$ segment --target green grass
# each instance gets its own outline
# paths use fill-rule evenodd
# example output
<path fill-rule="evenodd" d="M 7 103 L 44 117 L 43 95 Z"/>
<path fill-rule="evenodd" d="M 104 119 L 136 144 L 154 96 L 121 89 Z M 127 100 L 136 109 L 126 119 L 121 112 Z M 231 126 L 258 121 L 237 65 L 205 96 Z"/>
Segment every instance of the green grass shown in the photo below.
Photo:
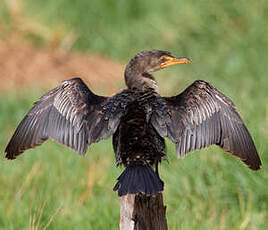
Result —
<path fill-rule="evenodd" d="M 163 94 L 168 95 L 178 92 L 196 79 L 203 79 L 209 81 L 233 100 L 250 131 L 254 139 L 263 162 L 263 169 L 257 172 L 250 171 L 238 160 L 224 153 L 219 148 L 214 147 L 191 154 L 182 160 L 176 159 L 173 145 L 168 141 L 169 163 L 164 162 L 161 167 L 161 175 L 166 185 L 164 194 L 167 211 L 169 229 L 190 230 L 194 229 L 237 230 L 263 230 L 268 228 L 268 196 L 267 189 L 268 173 L 267 169 L 268 157 L 268 125 L 267 121 L 268 73 L 268 28 L 265 24 L 268 20 L 268 2 L 264 0 L 256 1 L 213 1 L 209 0 L 195 1 L 152 1 L 113 1 L 105 0 L 93 1 L 47 0 L 45 5 L 43 1 L 26 0 L 23 12 L 29 18 L 50 28 L 51 36 L 46 37 L 42 34 L 26 35 L 31 39 L 38 40 L 37 44 L 49 44 L 52 38 L 62 31 L 62 38 L 71 31 L 76 34 L 77 39 L 71 48 L 75 50 L 97 52 L 125 62 L 139 50 L 155 48 L 169 50 L 179 56 L 187 56 L 192 58 L 194 64 L 175 67 L 156 73 Z M 119 200 L 112 188 L 121 170 L 115 167 L 111 144 L 109 140 L 90 146 L 86 157 L 80 158 L 72 151 L 58 144 L 50 142 L 27 152 L 15 161 L 6 161 L 2 155 L 0 163 L 0 229 L 29 229 L 30 220 L 36 226 L 41 215 L 39 229 L 43 229 L 52 220 L 47 229 L 118 229 L 119 215 Z M 38 89 L 31 89 L 21 92 L 11 92 L 0 96 L 0 153 L 4 151 L 5 146 L 18 123 L 37 98 L 45 92 Z M 4 18 L 6 23 L 2 28 L 12 25 L 8 9 L 0 3 L 0 18 Z"/>
<path fill-rule="evenodd" d="M 40 224 L 40 230 L 52 219 L 49 229 L 82 229 L 117 229 L 119 218 L 119 200 L 117 196 L 112 190 L 115 181 L 122 169 L 116 169 L 110 140 L 90 146 L 86 157 L 79 157 L 72 150 L 50 141 L 37 148 L 28 151 L 15 161 L 8 161 L 1 157 L 0 189 L 0 229 L 28 229 L 30 219 L 36 217 L 36 223 L 42 209 Z M 248 123 L 249 128 L 255 139 L 264 165 L 263 169 L 257 172 L 250 171 L 238 160 L 233 157 L 223 153 L 219 148 L 214 147 L 191 154 L 182 160 L 176 159 L 173 143 L 168 142 L 169 163 L 165 162 L 161 165 L 161 175 L 166 184 L 164 196 L 167 207 L 168 222 L 170 229 L 265 229 L 267 225 L 267 184 L 268 174 L 266 165 L 268 161 L 266 153 L 268 146 L 268 141 L 264 136 L 268 131 L 258 121 L 258 116 L 253 116 Z M 25 92 L 12 92 L 0 97 L 1 116 L 0 121 L 0 151 L 2 152 L 17 124 L 41 93 L 36 88 Z M 248 102 L 250 112 L 254 100 Z"/>

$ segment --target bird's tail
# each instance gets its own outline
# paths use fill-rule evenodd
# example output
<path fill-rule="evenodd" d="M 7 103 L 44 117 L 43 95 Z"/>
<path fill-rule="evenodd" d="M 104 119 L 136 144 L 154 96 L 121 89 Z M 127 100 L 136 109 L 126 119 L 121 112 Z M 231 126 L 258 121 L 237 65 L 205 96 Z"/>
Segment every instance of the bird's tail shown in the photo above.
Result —
<path fill-rule="evenodd" d="M 133 166 L 128 166 L 118 178 L 118 181 L 114 187 L 114 191 L 118 191 L 118 195 L 121 196 L 128 194 L 133 194 L 142 193 L 146 194 L 151 195 L 155 194 L 161 191 L 163 191 L 163 183 L 160 179 L 159 177 L 154 171 L 151 166 L 141 165 L 131 165 Z"/>

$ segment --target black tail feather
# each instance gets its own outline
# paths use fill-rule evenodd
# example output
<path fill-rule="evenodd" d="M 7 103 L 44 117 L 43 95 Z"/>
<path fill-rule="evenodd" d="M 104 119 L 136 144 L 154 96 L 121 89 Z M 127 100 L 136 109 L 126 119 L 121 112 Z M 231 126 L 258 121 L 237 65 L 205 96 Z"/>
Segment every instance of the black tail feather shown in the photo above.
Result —
<path fill-rule="evenodd" d="M 139 165 L 131 165 L 133 166 L 128 166 L 118 178 L 118 181 L 114 187 L 114 191 L 118 191 L 118 195 L 121 196 L 128 194 L 133 194 L 142 193 L 150 195 L 153 195 L 161 191 L 163 191 L 163 183 L 160 179 L 158 175 L 154 172 L 151 166 Z"/>

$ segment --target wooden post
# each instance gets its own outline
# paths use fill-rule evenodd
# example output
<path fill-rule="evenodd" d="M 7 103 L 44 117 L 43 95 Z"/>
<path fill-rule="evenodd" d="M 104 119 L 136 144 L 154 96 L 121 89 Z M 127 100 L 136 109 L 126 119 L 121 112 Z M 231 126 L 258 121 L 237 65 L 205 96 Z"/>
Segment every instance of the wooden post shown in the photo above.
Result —
<path fill-rule="evenodd" d="M 161 192 L 156 195 L 132 194 L 128 194 L 120 198 L 120 230 L 167 230 L 166 208 L 163 204 L 163 197 Z"/>

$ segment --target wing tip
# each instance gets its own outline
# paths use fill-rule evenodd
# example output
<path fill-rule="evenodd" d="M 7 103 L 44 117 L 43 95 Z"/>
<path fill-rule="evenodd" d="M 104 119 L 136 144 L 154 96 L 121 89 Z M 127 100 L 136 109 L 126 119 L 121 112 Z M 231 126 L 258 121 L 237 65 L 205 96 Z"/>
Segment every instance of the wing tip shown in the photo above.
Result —
<path fill-rule="evenodd" d="M 9 160 L 13 160 L 16 159 L 16 154 L 14 154 L 8 151 L 4 151 L 6 152 L 5 158 Z"/>
<path fill-rule="evenodd" d="M 251 170 L 256 171 L 261 169 L 262 167 L 261 168 L 262 164 L 261 162 L 257 162 L 257 163 L 249 165 L 248 166 Z"/>
<path fill-rule="evenodd" d="M 254 171 L 257 171 L 261 169 L 262 168 L 258 165 L 259 166 L 252 166 L 254 167 L 250 166 L 249 167 L 250 169 Z"/>
<path fill-rule="evenodd" d="M 248 154 L 248 157 L 245 159 L 241 159 L 251 170 L 256 171 L 261 169 L 262 163 L 260 158 L 258 154 L 254 144 L 253 143 L 254 151 L 250 153 L 252 154 Z"/>
<path fill-rule="evenodd" d="M 80 151 L 74 150 L 78 152 L 78 156 L 81 157 L 85 157 L 85 156 L 87 152 L 87 148 L 86 150 Z"/>
<path fill-rule="evenodd" d="M 9 160 L 13 160 L 17 158 L 16 157 L 21 153 L 16 153 L 16 150 L 14 150 L 14 146 L 10 145 L 10 143 L 9 143 L 6 148 L 5 150 L 6 156 L 5 154 L 5 158 Z"/>

